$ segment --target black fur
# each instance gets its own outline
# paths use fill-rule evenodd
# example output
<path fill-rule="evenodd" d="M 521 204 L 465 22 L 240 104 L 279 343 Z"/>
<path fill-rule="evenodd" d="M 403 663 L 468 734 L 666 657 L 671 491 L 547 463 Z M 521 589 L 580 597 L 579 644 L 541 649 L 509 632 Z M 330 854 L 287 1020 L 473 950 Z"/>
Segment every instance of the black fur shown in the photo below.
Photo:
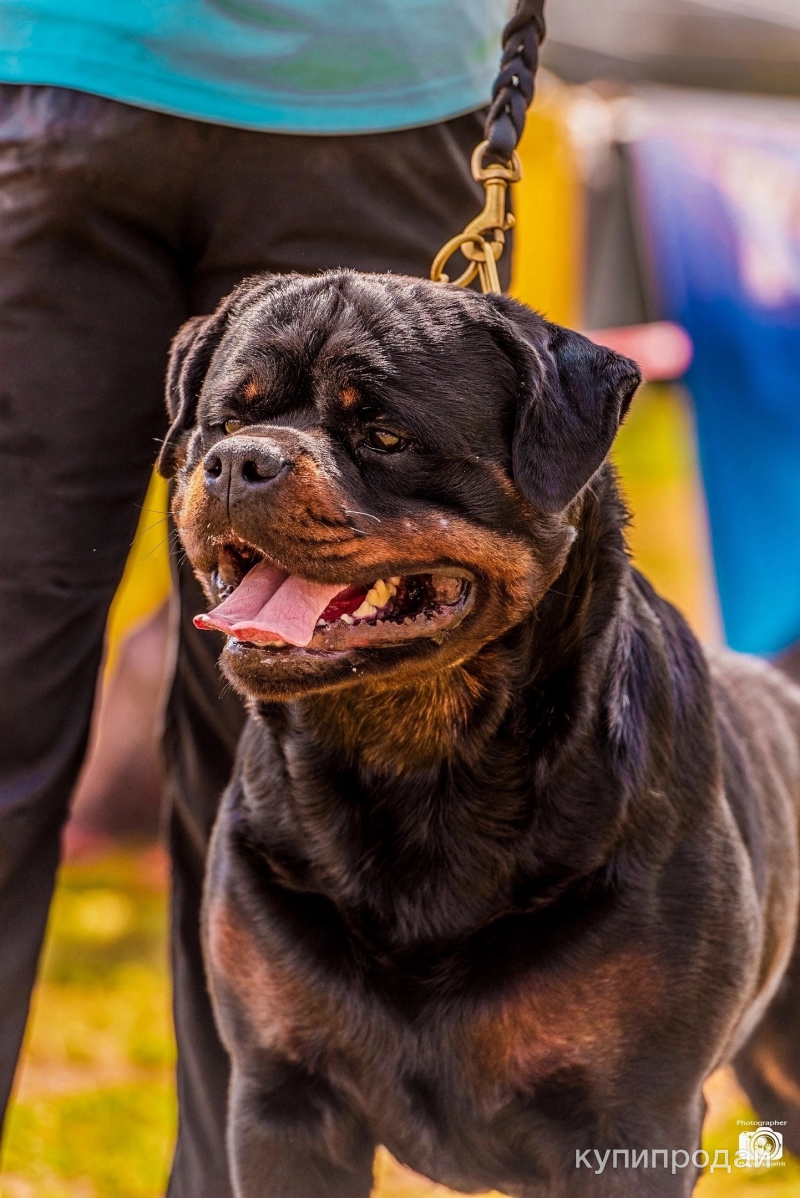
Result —
<path fill-rule="evenodd" d="M 625 515 L 606 455 L 639 379 L 633 364 L 501 297 L 481 297 L 416 281 L 339 272 L 314 279 L 253 280 L 176 344 L 168 462 L 178 470 L 175 516 L 198 574 L 212 597 L 210 573 L 224 537 L 241 537 L 295 573 L 331 583 L 363 560 L 363 580 L 407 572 L 416 535 L 421 549 L 411 564 L 464 565 L 474 582 L 474 604 L 460 624 L 440 637 L 343 655 L 276 655 L 229 644 L 222 668 L 250 702 L 250 717 L 214 836 L 206 894 L 206 952 L 218 1023 L 232 1060 L 230 1158 L 238 1198 L 367 1198 L 377 1143 L 426 1176 L 467 1192 L 492 1189 L 518 1196 L 690 1194 L 697 1169 L 576 1169 L 576 1151 L 698 1149 L 705 1078 L 741 1050 L 740 1073 L 767 1117 L 795 1117 L 786 1141 L 800 1135 L 798 1056 L 781 1049 L 770 1005 L 792 952 L 797 919 L 800 694 L 769 667 L 728 654 L 709 660 L 680 616 L 630 567 L 624 544 Z M 238 506 L 202 497 L 202 463 L 230 414 L 247 421 L 247 435 L 277 445 L 289 464 L 285 482 Z M 373 454 L 359 438 L 375 420 L 408 434 L 408 449 L 396 455 Z M 798 1033 L 797 966 L 774 1001 Z M 292 490 L 303 468 L 314 494 Z"/>

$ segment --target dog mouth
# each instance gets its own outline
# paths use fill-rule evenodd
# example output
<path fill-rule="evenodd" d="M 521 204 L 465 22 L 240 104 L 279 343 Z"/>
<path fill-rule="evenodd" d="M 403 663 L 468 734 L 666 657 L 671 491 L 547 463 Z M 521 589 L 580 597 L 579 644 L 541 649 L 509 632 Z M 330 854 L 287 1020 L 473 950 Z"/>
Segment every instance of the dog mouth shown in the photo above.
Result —
<path fill-rule="evenodd" d="M 252 546 L 224 545 L 210 580 L 217 604 L 209 613 L 196 616 L 194 622 L 199 629 L 214 629 L 225 633 L 233 643 L 272 652 L 340 652 L 355 648 L 388 646 L 420 638 L 436 639 L 460 622 L 472 604 L 474 582 L 465 574 L 451 567 L 431 567 L 427 570 L 393 574 L 366 582 L 320 583 L 288 572 Z"/>

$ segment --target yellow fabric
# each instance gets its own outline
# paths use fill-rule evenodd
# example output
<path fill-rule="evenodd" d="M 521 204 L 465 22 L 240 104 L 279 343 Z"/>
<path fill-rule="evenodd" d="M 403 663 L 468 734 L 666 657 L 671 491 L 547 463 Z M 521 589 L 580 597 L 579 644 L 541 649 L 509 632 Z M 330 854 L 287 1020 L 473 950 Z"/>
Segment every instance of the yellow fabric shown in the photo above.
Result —
<path fill-rule="evenodd" d="M 511 294 L 539 311 L 549 319 L 572 327 L 580 325 L 583 281 L 584 192 L 566 122 L 565 90 L 559 84 L 542 88 L 529 115 L 519 150 L 523 171 L 522 180 L 515 186 L 513 202 L 516 217 L 514 257 L 512 267 Z"/>
<path fill-rule="evenodd" d="M 171 590 L 167 516 L 167 482 L 154 472 L 151 480 L 139 520 L 137 531 L 126 565 L 123 577 L 109 612 L 106 635 L 106 674 L 111 673 L 116 663 L 120 644 L 133 628 L 149 619 L 165 602 Z"/>

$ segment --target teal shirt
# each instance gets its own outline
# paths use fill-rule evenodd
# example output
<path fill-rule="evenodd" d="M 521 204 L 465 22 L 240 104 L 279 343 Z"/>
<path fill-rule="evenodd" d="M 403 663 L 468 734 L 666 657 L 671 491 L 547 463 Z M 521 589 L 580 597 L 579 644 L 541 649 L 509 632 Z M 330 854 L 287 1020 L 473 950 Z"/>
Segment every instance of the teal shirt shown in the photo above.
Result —
<path fill-rule="evenodd" d="M 486 104 L 499 61 L 501 28 L 507 16 L 508 0 L 0 0 L 0 81 L 15 83 L 46 84 L 78 89 L 157 110 L 230 125 L 296 133 L 352 133 L 411 127 L 448 118 Z"/>

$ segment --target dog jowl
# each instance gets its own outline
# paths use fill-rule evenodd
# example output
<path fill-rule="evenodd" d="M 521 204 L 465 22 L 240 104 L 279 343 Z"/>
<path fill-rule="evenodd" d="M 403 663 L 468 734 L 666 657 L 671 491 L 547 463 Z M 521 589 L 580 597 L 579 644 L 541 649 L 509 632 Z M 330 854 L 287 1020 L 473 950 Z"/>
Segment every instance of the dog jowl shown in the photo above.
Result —
<path fill-rule="evenodd" d="M 228 1149 L 238 1198 L 367 1198 L 378 1143 L 427 1177 L 466 1192 L 495 1189 L 513 1196 L 691 1192 L 696 1168 L 638 1173 L 575 1168 L 585 1149 L 697 1151 L 706 1076 L 731 1059 L 765 1119 L 795 1114 L 800 1061 L 786 1049 L 787 1007 L 800 1013 L 800 965 L 791 964 L 797 917 L 800 694 L 767 666 L 727 654 L 707 658 L 678 614 L 630 567 L 624 544 L 625 515 L 606 456 L 640 379 L 635 365 L 509 300 L 398 277 L 341 273 L 249 279 L 210 316 L 189 322 L 174 343 L 167 389 L 172 422 L 161 467 L 175 478 L 173 516 L 210 606 L 195 622 L 226 634 L 220 665 L 251 713 L 211 844 L 203 918 L 206 962 L 218 1026 L 232 1062 Z"/>

